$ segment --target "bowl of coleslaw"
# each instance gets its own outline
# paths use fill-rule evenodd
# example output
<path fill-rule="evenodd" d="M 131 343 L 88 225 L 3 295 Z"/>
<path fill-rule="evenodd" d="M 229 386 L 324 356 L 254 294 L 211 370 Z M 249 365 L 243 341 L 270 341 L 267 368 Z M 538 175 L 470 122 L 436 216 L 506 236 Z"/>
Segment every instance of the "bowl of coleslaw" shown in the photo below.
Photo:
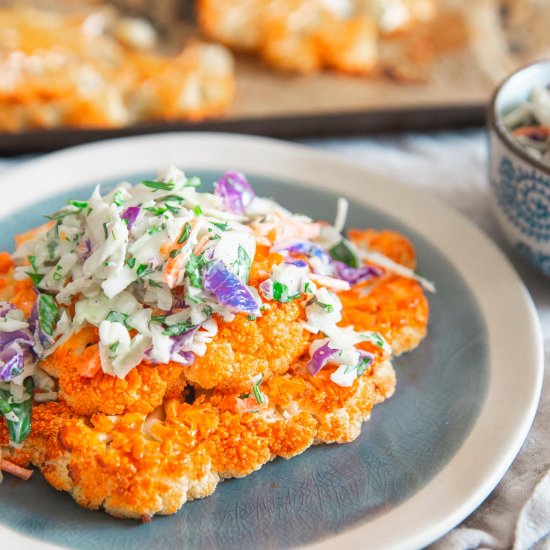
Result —
<path fill-rule="evenodd" d="M 509 76 L 496 90 L 489 105 L 488 116 L 488 128 L 490 151 L 490 178 L 494 208 L 501 227 L 512 246 L 545 274 L 550 275 L 550 60 L 535 63 L 521 69 Z"/>

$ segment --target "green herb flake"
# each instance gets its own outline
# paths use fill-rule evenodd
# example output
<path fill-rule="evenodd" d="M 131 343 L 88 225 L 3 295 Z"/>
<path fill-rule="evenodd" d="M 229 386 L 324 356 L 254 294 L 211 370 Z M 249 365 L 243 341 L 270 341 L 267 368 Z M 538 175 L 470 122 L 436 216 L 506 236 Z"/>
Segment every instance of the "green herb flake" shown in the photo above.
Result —
<path fill-rule="evenodd" d="M 108 226 L 108 222 L 104 222 L 103 225 L 104 234 L 105 240 L 107 240 L 109 235 Z"/>
<path fill-rule="evenodd" d="M 30 272 L 26 272 L 26 274 L 30 277 L 32 281 L 34 286 L 37 287 L 42 280 L 44 276 L 44 275 L 36 273 Z"/>
<path fill-rule="evenodd" d="M 176 202 L 180 203 L 184 202 L 185 198 L 177 195 L 170 195 L 162 198 L 166 202 Z"/>
<path fill-rule="evenodd" d="M 59 309 L 54 299 L 50 296 L 46 294 L 40 294 L 38 298 L 38 310 L 41 330 L 50 337 L 53 337 L 55 326 L 60 317 Z"/>
<path fill-rule="evenodd" d="M 282 303 L 285 303 L 289 301 L 288 287 L 286 284 L 279 282 L 273 282 L 273 299 Z"/>
<path fill-rule="evenodd" d="M 162 333 L 163 335 L 172 336 L 178 336 L 187 331 L 194 326 L 188 322 L 182 322 L 172 325 L 168 326 Z"/>
<path fill-rule="evenodd" d="M 119 346 L 119 341 L 117 341 L 110 346 L 109 345 L 109 350 L 113 352 L 114 353 L 116 352 Z"/>
<path fill-rule="evenodd" d="M 203 256 L 199 256 L 191 254 L 186 267 L 185 274 L 189 279 L 191 286 L 198 288 L 202 288 L 202 277 L 201 270 L 205 263 Z"/>
<path fill-rule="evenodd" d="M 17 444 L 21 444 L 29 436 L 31 429 L 32 398 L 34 387 L 34 383 L 32 377 L 27 377 L 24 382 L 25 393 L 29 396 L 26 400 L 21 403 L 14 403 L 10 405 L 11 409 L 17 420 L 7 420 L 9 436 L 10 441 Z"/>
<path fill-rule="evenodd" d="M 181 249 L 175 249 L 171 251 L 169 255 L 170 258 L 174 258 L 178 256 L 181 252 Z"/>
<path fill-rule="evenodd" d="M 195 205 L 197 206 L 193 207 L 193 211 L 194 213 L 197 217 L 202 215 L 203 213 L 202 209 L 199 205 Z"/>
<path fill-rule="evenodd" d="M 229 226 L 227 222 L 226 223 L 216 222 L 210 222 L 219 229 L 224 232 L 228 230 Z"/>
<path fill-rule="evenodd" d="M 347 242 L 344 238 L 343 240 L 328 250 L 332 258 L 338 261 L 340 261 L 351 267 L 355 268 L 359 267 L 359 260 L 354 252 Z"/>
<path fill-rule="evenodd" d="M 233 263 L 233 267 L 238 277 L 246 284 L 248 284 L 252 260 L 242 245 L 239 245 L 238 249 L 237 260 Z"/>
<path fill-rule="evenodd" d="M 84 201 L 70 200 L 66 202 L 68 203 L 68 204 L 77 208 L 80 210 L 82 210 L 89 207 L 88 202 Z"/>
<path fill-rule="evenodd" d="M 123 204 L 124 200 L 123 196 L 121 191 L 120 190 L 114 193 L 113 202 L 116 206 L 120 207 Z"/>
<path fill-rule="evenodd" d="M 168 210 L 167 206 L 152 206 L 150 207 L 146 207 L 145 210 L 152 213 L 156 216 L 159 216 L 163 214 Z"/>
<path fill-rule="evenodd" d="M 144 274 L 149 267 L 150 267 L 149 264 L 140 264 L 137 270 L 137 276 L 140 277 Z"/>
<path fill-rule="evenodd" d="M 135 266 L 136 262 L 136 258 L 134 257 L 130 258 L 126 261 L 127 264 L 130 269 L 133 269 Z"/>
<path fill-rule="evenodd" d="M 188 240 L 190 232 L 191 232 L 191 225 L 187 222 L 186 222 L 182 230 L 182 232 L 178 240 L 178 244 L 182 244 Z"/>
<path fill-rule="evenodd" d="M 50 241 L 47 246 L 50 261 L 51 259 L 52 261 L 55 257 L 55 252 L 59 245 L 60 244 L 56 241 Z"/>
<path fill-rule="evenodd" d="M 253 384 L 253 393 L 259 405 L 263 404 L 263 396 L 260 390 L 260 386 L 262 382 L 263 378 L 263 374 L 258 382 Z"/>
<path fill-rule="evenodd" d="M 151 321 L 152 323 L 161 324 L 165 324 L 166 320 L 166 315 L 160 315 L 156 316 L 151 316 Z"/>
<path fill-rule="evenodd" d="M 36 257 L 34 256 L 28 256 L 28 259 L 32 267 L 35 272 L 37 271 L 36 261 Z"/>
<path fill-rule="evenodd" d="M 142 181 L 142 184 L 150 188 L 155 190 L 172 191 L 174 188 L 174 183 L 170 182 L 155 181 L 149 180 L 144 180 L 146 181 Z"/>
<path fill-rule="evenodd" d="M 181 208 L 168 204 L 166 204 L 166 208 L 173 214 L 176 215 L 179 213 L 180 209 Z"/>
<path fill-rule="evenodd" d="M 106 318 L 107 321 L 112 322 L 117 322 L 125 325 L 126 327 L 126 322 L 129 317 L 129 315 L 121 312 L 115 311 L 111 310 L 113 311 L 110 311 Z"/>

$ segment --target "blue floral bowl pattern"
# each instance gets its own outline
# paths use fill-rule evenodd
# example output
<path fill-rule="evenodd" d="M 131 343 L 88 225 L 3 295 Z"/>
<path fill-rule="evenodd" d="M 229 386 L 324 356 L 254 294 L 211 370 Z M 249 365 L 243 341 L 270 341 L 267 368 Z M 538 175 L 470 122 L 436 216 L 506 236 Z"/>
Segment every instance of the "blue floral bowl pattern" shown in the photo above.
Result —
<path fill-rule="evenodd" d="M 500 211 L 501 225 L 511 224 L 516 231 L 512 231 L 515 235 L 513 244 L 517 250 L 533 264 L 550 276 L 550 251 L 546 252 L 550 241 L 550 179 L 542 175 L 534 168 L 526 170 L 520 166 L 515 166 L 513 161 L 505 155 L 499 163 L 498 177 L 494 179 L 492 183 L 495 197 Z M 506 233 L 511 230 L 505 227 Z"/>
<path fill-rule="evenodd" d="M 547 85 L 550 80 L 550 62 L 532 65 L 515 73 L 499 87 L 495 93 L 488 112 L 490 152 L 490 174 L 495 210 L 502 229 L 512 246 L 545 274 L 550 275 L 550 167 L 531 157 L 514 141 L 502 122 L 501 116 L 516 105 L 522 102 L 536 85 Z"/>

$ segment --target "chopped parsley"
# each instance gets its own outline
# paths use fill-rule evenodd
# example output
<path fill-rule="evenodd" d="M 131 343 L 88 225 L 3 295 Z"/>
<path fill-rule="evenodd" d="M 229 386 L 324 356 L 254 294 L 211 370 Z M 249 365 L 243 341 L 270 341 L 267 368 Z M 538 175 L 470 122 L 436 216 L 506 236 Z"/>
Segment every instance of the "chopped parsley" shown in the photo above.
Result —
<path fill-rule="evenodd" d="M 189 279 L 191 286 L 198 288 L 202 288 L 202 275 L 201 271 L 204 266 L 206 262 L 203 255 L 199 256 L 191 254 L 186 267 L 185 274 Z"/>
<path fill-rule="evenodd" d="M 111 310 L 113 311 L 110 311 L 106 318 L 107 321 L 114 322 L 112 323 L 117 322 L 125 325 L 127 327 L 126 322 L 129 317 L 129 315 L 121 312 L 115 311 Z"/>
<path fill-rule="evenodd" d="M 342 240 L 337 244 L 328 250 L 332 258 L 338 261 L 340 261 L 349 266 L 355 268 L 359 267 L 359 261 L 357 256 L 349 245 L 346 240 Z"/>
<path fill-rule="evenodd" d="M 113 201 L 115 205 L 120 207 L 123 203 L 124 201 L 123 196 L 121 191 L 120 190 L 114 193 Z"/>
<path fill-rule="evenodd" d="M 162 333 L 163 335 L 172 336 L 178 336 L 191 329 L 194 326 L 188 322 L 180 322 L 182 323 L 177 323 L 173 325 L 168 326 Z"/>
<path fill-rule="evenodd" d="M 182 232 L 178 240 L 178 244 L 182 244 L 188 240 L 190 232 L 191 232 L 191 225 L 187 222 L 186 222 L 182 230 Z"/>
<path fill-rule="evenodd" d="M 148 180 L 144 180 L 146 181 L 142 181 L 142 184 L 148 187 L 156 190 L 171 191 L 174 189 L 175 184 L 171 182 L 167 182 Z"/>

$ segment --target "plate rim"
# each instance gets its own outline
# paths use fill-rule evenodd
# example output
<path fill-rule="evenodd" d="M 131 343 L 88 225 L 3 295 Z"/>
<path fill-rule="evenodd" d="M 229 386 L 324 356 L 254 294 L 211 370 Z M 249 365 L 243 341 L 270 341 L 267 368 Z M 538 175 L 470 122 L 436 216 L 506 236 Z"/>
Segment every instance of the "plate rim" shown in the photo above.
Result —
<path fill-rule="evenodd" d="M 344 176 L 349 185 L 346 195 L 396 217 L 416 231 L 439 250 L 463 278 L 476 300 L 487 328 L 489 341 L 489 384 L 484 404 L 466 439 L 445 466 L 423 488 L 387 513 L 308 546 L 319 550 L 326 549 L 336 544 L 359 548 L 367 536 L 375 547 L 395 550 L 425 546 L 450 530 L 482 503 L 503 476 L 520 449 L 534 418 L 541 391 L 544 365 L 542 335 L 535 307 L 523 283 L 501 250 L 473 222 L 427 191 L 394 181 L 333 153 L 272 139 L 233 134 L 192 132 L 188 133 L 168 133 L 115 139 L 77 146 L 29 161 L 2 174 L 0 188 L 7 197 L 0 205 L 0 217 L 24 207 L 28 194 L 19 192 L 22 185 L 31 186 L 34 201 L 98 181 L 160 168 L 177 160 L 180 166 L 190 165 L 195 169 L 234 169 L 292 181 L 313 189 L 317 187 L 338 193 L 338 178 Z M 25 548 L 59 548 L 59 546 L 23 535 L 0 524 L 0 535 L 6 542 L 23 543 Z M 42 173 L 49 175 L 59 174 L 56 187 L 50 191 L 39 188 L 41 182 L 31 179 Z M 498 363 L 505 357 L 522 361 L 522 377 Z M 507 291 L 508 308 L 515 316 L 499 316 L 500 292 Z M 521 397 L 505 410 L 500 402 L 512 390 Z M 476 450 L 486 442 L 486 433 L 492 433 L 491 448 L 485 448 L 480 467 Z M 494 420 L 499 410 L 506 430 Z M 448 496 L 445 489 L 451 486 L 459 493 Z M 436 510 L 429 505 L 438 498 Z M 389 206 L 390 197 L 400 197 Z M 365 198 L 365 185 L 370 195 Z"/>

